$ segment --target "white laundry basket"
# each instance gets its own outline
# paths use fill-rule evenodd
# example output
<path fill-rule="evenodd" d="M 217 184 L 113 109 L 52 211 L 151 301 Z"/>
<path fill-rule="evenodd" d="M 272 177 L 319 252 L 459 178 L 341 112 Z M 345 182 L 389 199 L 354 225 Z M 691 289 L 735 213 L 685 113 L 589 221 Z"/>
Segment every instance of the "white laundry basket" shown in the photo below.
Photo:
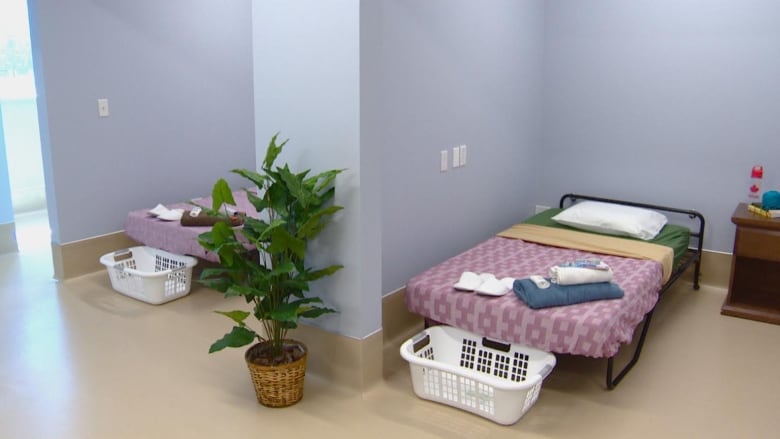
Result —
<path fill-rule="evenodd" d="M 198 263 L 195 258 L 176 254 L 146 246 L 138 246 L 113 252 L 102 256 L 99 261 L 106 266 L 113 288 L 118 292 L 133 298 L 155 305 L 164 303 L 188 295 L 191 286 L 192 268 Z"/>
<path fill-rule="evenodd" d="M 459 408 L 487 418 L 497 423 L 507 425 L 515 423 L 531 408 L 538 398 L 543 381 L 555 367 L 556 359 L 553 354 L 521 345 L 495 341 L 450 326 L 433 326 L 422 331 L 404 343 L 400 350 L 402 357 L 409 362 L 414 391 L 419 397 Z"/>

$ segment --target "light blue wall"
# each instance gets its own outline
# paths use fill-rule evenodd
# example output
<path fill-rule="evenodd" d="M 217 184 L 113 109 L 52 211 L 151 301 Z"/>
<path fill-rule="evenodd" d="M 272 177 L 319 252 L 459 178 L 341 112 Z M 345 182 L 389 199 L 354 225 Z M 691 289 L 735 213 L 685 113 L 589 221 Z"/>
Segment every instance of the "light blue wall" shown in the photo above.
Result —
<path fill-rule="evenodd" d="M 35 98 L 11 99 L 2 101 L 2 109 L 5 128 L 6 150 L 7 157 L 10 164 L 9 173 L 14 211 L 17 214 L 46 208 L 45 190 L 37 113 L 37 107 Z"/>
<path fill-rule="evenodd" d="M 251 0 L 220 2 L 204 0 L 145 0 L 125 2 L 30 0 L 31 29 L 39 102 L 41 138 L 53 243 L 60 244 L 121 230 L 128 211 L 153 206 L 157 203 L 177 202 L 209 193 L 213 182 L 232 168 L 251 166 L 256 162 L 253 122 Z M 97 113 L 97 98 L 109 98 L 110 118 L 100 118 Z"/>
<path fill-rule="evenodd" d="M 252 167 L 274 131 L 292 139 L 284 158 L 296 167 L 349 168 L 339 181 L 339 202 L 348 207 L 315 248 L 315 260 L 343 262 L 346 270 L 316 286 L 341 313 L 316 323 L 343 334 L 362 337 L 379 327 L 379 292 L 391 292 L 420 271 L 469 247 L 533 212 L 534 204 L 554 204 L 562 192 L 577 191 L 699 208 L 709 218 L 707 249 L 730 251 L 733 232 L 728 216 L 745 194 L 749 167 L 760 162 L 767 167 L 767 188 L 780 185 L 777 141 L 780 67 L 780 3 L 767 0 L 547 1 L 393 0 L 218 2 L 188 0 L 124 2 L 30 0 L 35 62 L 47 74 L 39 82 L 42 139 L 55 244 L 121 230 L 127 210 L 208 193 L 213 181 L 235 167 Z M 439 151 L 467 143 L 467 167 L 439 172 Z M 110 98 L 111 118 L 97 118 L 96 98 Z"/>
<path fill-rule="evenodd" d="M 705 248 L 731 252 L 734 228 L 729 219 L 737 203 L 746 199 L 750 167 L 759 162 L 766 167 L 766 188 L 780 188 L 780 85 L 780 2 L 772 0 L 596 0 L 578 1 L 552 0 L 546 2 L 544 52 L 543 163 L 548 164 L 533 195 L 536 203 L 556 203 L 560 192 L 575 191 L 697 208 L 708 218 Z"/>
<path fill-rule="evenodd" d="M 317 318 L 312 324 L 345 335 L 362 338 L 381 328 L 380 277 L 380 225 L 377 221 L 380 201 L 374 196 L 381 176 L 371 170 L 378 167 L 372 145 L 361 145 L 361 27 L 360 0 L 278 0 L 253 3 L 254 31 L 255 129 L 258 139 L 258 161 L 262 159 L 268 139 L 277 132 L 290 141 L 280 159 L 289 163 L 294 170 L 311 169 L 315 172 L 335 168 L 347 168 L 336 180 L 336 203 L 345 207 L 310 249 L 309 262 L 315 267 L 339 263 L 346 267 L 335 275 L 322 280 L 312 286 L 313 293 L 320 296 L 340 313 Z"/>
<path fill-rule="evenodd" d="M 379 81 L 370 92 L 378 94 L 378 109 L 362 125 L 370 124 L 382 153 L 382 288 L 385 293 L 403 286 L 409 278 L 517 222 L 532 212 L 534 181 L 549 164 L 534 162 L 535 153 L 541 148 L 541 130 L 543 1 L 492 0 L 488 2 L 465 0 L 397 0 L 381 2 L 375 50 Z M 468 145 L 467 166 L 440 173 L 439 152 L 462 144 Z"/>

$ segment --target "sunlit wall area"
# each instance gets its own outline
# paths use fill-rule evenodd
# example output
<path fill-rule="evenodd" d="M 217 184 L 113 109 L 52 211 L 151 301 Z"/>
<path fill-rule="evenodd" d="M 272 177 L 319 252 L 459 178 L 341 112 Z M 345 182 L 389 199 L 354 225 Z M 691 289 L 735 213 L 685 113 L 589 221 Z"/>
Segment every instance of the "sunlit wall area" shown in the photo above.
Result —
<path fill-rule="evenodd" d="M 16 251 L 17 249 L 15 237 L 15 228 L 13 211 L 10 196 L 10 188 L 8 176 L 4 137 L 3 133 L 2 102 L 0 102 L 0 254 Z"/>
<path fill-rule="evenodd" d="M 7 162 L 13 208 L 15 213 L 45 209 L 45 186 L 43 174 L 36 102 L 36 98 L 26 0 L 3 0 L 0 4 L 0 97 Z"/>

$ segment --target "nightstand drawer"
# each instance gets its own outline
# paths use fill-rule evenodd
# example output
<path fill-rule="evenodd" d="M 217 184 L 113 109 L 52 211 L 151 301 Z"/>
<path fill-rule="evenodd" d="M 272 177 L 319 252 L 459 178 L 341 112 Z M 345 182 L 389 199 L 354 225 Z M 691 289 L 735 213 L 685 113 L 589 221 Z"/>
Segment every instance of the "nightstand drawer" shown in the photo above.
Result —
<path fill-rule="evenodd" d="M 780 261 L 780 232 L 746 227 L 739 227 L 736 235 L 735 252 L 736 256 L 775 261 Z"/>

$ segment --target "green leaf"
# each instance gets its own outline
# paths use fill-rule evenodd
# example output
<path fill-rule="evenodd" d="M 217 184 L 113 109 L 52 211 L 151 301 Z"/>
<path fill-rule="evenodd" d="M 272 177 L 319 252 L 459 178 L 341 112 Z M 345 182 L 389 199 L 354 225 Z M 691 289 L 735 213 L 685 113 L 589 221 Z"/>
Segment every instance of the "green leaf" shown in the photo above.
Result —
<path fill-rule="evenodd" d="M 299 305 L 296 303 L 286 303 L 280 305 L 274 309 L 268 311 L 267 316 L 271 319 L 275 321 L 280 321 L 297 322 L 298 316 L 298 309 Z"/>
<path fill-rule="evenodd" d="M 286 321 L 282 322 L 278 322 L 280 327 L 288 330 L 292 329 L 296 329 L 298 326 L 297 321 Z"/>
<path fill-rule="evenodd" d="M 215 211 L 219 211 L 219 210 L 223 204 L 234 205 L 236 204 L 232 194 L 232 191 L 227 181 L 221 178 L 213 185 L 212 196 L 212 209 Z"/>
<path fill-rule="evenodd" d="M 223 266 L 225 267 L 206 268 L 201 272 L 199 282 L 208 287 L 224 293 L 232 286 L 242 281 L 246 275 L 246 271 L 244 267 L 236 266 Z M 235 261 L 240 263 L 240 258 Z"/>
<path fill-rule="evenodd" d="M 332 187 L 327 190 L 319 193 L 320 203 L 318 203 L 318 207 L 320 205 L 324 205 L 335 197 L 335 189 L 336 188 Z"/>
<path fill-rule="evenodd" d="M 214 242 L 211 231 L 210 231 L 199 234 L 197 238 L 200 245 L 205 249 L 209 251 L 213 251 L 216 247 L 216 245 Z"/>
<path fill-rule="evenodd" d="M 282 253 L 289 250 L 293 252 L 297 257 L 302 258 L 304 257 L 306 246 L 306 242 L 291 235 L 288 231 L 283 228 L 275 228 L 271 233 L 271 241 L 266 250 L 270 253 Z"/>
<path fill-rule="evenodd" d="M 338 271 L 343 268 L 343 265 L 333 265 L 319 270 L 311 271 L 306 273 L 306 280 L 313 281 L 319 279 L 323 277 L 332 275 Z"/>
<path fill-rule="evenodd" d="M 302 178 L 292 173 L 287 165 L 278 169 L 279 174 L 287 188 L 293 199 L 297 199 L 303 208 L 307 208 L 310 203 L 311 195 L 306 191 L 302 182 Z"/>
<path fill-rule="evenodd" d="M 310 239 L 316 237 L 322 229 L 321 222 L 323 219 L 331 216 L 337 212 L 343 209 L 343 207 L 335 205 L 316 210 L 311 215 L 299 229 L 298 232 L 298 236 L 305 239 Z"/>
<path fill-rule="evenodd" d="M 245 218 L 244 226 L 239 233 L 245 237 L 248 241 L 256 246 L 268 239 L 265 237 L 266 231 L 269 226 L 266 222 L 249 217 Z"/>
<path fill-rule="evenodd" d="M 251 170 L 245 169 L 234 169 L 230 171 L 241 176 L 251 181 L 254 185 L 258 187 L 262 187 L 265 181 L 267 181 L 268 177 L 264 175 Z M 251 190 L 245 189 L 245 193 L 255 195 Z"/>
<path fill-rule="evenodd" d="M 278 275 L 291 273 L 295 271 L 295 265 L 291 262 L 288 261 L 281 264 L 276 267 L 271 271 L 270 275 L 273 276 L 278 276 Z"/>
<path fill-rule="evenodd" d="M 318 307 L 308 307 L 299 314 L 300 317 L 307 318 L 311 319 L 316 318 L 324 314 L 334 313 L 338 312 L 335 310 L 330 308 Z"/>
<path fill-rule="evenodd" d="M 204 268 L 200 276 L 202 280 L 208 279 L 229 278 L 240 278 L 245 274 L 245 270 L 241 267 L 212 267 L 208 268 Z"/>
<path fill-rule="evenodd" d="M 259 213 L 263 212 L 269 205 L 268 200 L 264 197 L 262 197 L 250 191 L 247 191 L 247 197 L 250 202 L 255 208 L 255 210 Z M 264 187 L 260 184 L 258 184 L 258 187 Z M 268 180 L 267 176 L 265 180 Z"/>
<path fill-rule="evenodd" d="M 347 169 L 338 169 L 326 171 L 312 177 L 310 178 L 315 184 L 314 188 L 314 192 L 319 193 L 324 189 L 330 186 L 334 181 L 337 175 L 346 170 Z"/>
<path fill-rule="evenodd" d="M 275 229 L 284 227 L 287 223 L 282 219 L 276 219 L 269 224 L 263 229 L 258 238 L 259 240 L 264 242 L 269 240 L 272 235 L 272 233 Z"/>
<path fill-rule="evenodd" d="M 300 278 L 286 280 L 280 283 L 280 287 L 290 291 L 292 295 L 302 297 L 301 291 L 309 291 L 309 285 L 308 279 Z"/>
<path fill-rule="evenodd" d="M 220 277 L 221 278 L 209 279 L 201 279 L 200 283 L 204 285 L 208 288 L 213 289 L 220 292 L 225 293 L 228 289 L 234 282 L 228 278 Z"/>
<path fill-rule="evenodd" d="M 238 310 L 232 311 L 214 311 L 215 313 L 220 314 L 226 316 L 235 322 L 244 327 L 244 321 L 250 314 L 249 312 Z"/>
<path fill-rule="evenodd" d="M 209 353 L 217 352 L 227 347 L 241 347 L 253 342 L 258 335 L 253 330 L 240 326 L 234 326 L 231 332 L 224 335 L 222 338 L 215 342 L 210 346 Z"/>
<path fill-rule="evenodd" d="M 290 306 L 294 306 L 296 308 L 296 312 L 299 317 L 314 318 L 327 313 L 335 313 L 336 311 L 330 308 L 310 305 L 313 303 L 322 303 L 321 299 L 317 297 L 310 297 L 294 301 L 289 303 Z"/>
<path fill-rule="evenodd" d="M 285 145 L 289 139 L 283 141 L 281 144 L 277 145 L 276 142 L 279 133 L 277 133 L 272 136 L 267 149 L 265 158 L 263 162 L 263 169 L 272 169 L 273 164 Z"/>
<path fill-rule="evenodd" d="M 265 295 L 265 293 L 258 289 L 247 286 L 237 285 L 232 285 L 225 292 L 224 297 L 238 297 L 240 296 L 245 297 L 261 297 Z"/>
<path fill-rule="evenodd" d="M 265 196 L 268 202 L 268 209 L 272 212 L 274 212 L 276 216 L 283 218 L 289 217 L 289 204 L 293 203 L 289 199 L 289 192 L 288 192 L 285 184 L 280 179 L 269 186 L 266 191 Z M 275 174 L 270 173 L 269 175 L 275 176 Z"/>
<path fill-rule="evenodd" d="M 237 241 L 234 230 L 227 223 L 219 222 L 212 226 L 211 231 L 202 233 L 198 237 L 198 241 L 203 248 L 218 255 L 223 266 L 233 266 L 233 255 L 244 251 L 242 244 Z"/>

